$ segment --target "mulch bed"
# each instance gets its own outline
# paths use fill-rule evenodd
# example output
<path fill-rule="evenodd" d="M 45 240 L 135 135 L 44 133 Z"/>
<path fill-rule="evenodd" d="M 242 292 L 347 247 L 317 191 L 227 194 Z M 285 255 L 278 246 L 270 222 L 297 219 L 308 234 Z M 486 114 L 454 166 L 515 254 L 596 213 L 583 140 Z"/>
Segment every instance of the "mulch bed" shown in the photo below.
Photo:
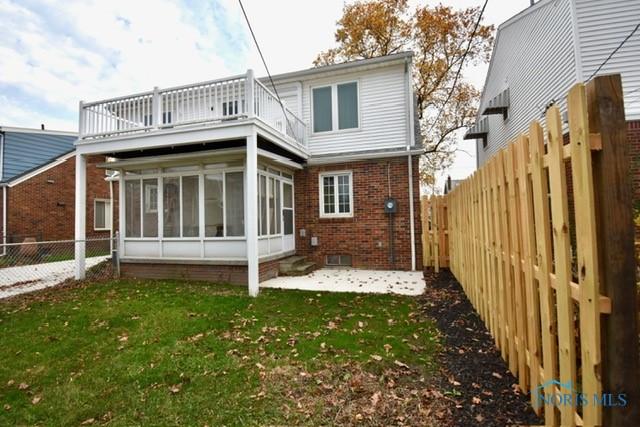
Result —
<path fill-rule="evenodd" d="M 433 387 L 440 390 L 446 408 L 445 412 L 437 414 L 441 425 L 446 426 L 473 426 L 540 425 L 545 423 L 531 410 L 529 393 L 519 390 L 516 379 L 509 371 L 497 348 L 491 335 L 467 298 L 461 286 L 450 272 L 445 270 L 437 275 L 432 272 L 424 273 L 427 284 L 425 293 L 421 298 L 421 305 L 426 314 L 434 320 L 442 334 L 442 347 L 439 357 L 439 364 L 443 375 L 435 375 Z"/>

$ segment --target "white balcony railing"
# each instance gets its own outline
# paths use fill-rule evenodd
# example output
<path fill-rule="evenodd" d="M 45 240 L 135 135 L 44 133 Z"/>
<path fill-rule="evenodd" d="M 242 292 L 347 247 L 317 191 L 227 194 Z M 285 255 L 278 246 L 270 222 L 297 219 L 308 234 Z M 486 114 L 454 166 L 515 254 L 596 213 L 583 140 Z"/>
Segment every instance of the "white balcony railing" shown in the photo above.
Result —
<path fill-rule="evenodd" d="M 306 147 L 306 126 L 300 118 L 280 102 L 274 94 L 264 85 L 253 77 L 252 70 L 246 74 L 223 79 L 166 89 L 156 88 L 152 91 L 94 102 L 80 103 L 79 130 L 81 139 L 98 139 L 131 134 L 142 133 L 197 124 L 212 124 L 228 122 L 250 118 L 256 118 L 283 135 L 287 140 Z"/>

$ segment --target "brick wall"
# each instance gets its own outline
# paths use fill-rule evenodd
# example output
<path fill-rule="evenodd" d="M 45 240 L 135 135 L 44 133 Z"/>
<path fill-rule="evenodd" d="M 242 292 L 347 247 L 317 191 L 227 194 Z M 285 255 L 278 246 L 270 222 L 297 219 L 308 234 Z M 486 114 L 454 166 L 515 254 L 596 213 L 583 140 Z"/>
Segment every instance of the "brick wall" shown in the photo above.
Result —
<path fill-rule="evenodd" d="M 139 263 L 121 262 L 121 273 L 122 277 L 129 277 L 143 279 L 171 279 L 194 280 L 242 285 L 247 285 L 247 267 L 244 265 L 211 265 L 156 263 Z M 279 259 L 259 263 L 259 283 L 272 278 L 277 277 L 279 266 Z"/>
<path fill-rule="evenodd" d="M 324 266 L 326 254 L 351 255 L 353 267 L 379 269 L 411 269 L 411 255 L 408 184 L 408 166 L 406 157 L 391 158 L 309 167 L 297 172 L 295 176 L 296 240 L 297 253 L 308 257 L 320 266 Z M 354 214 L 352 218 L 319 218 L 319 173 L 327 171 L 341 171 L 350 170 L 353 174 Z M 417 268 L 421 270 L 421 256 L 419 193 L 419 157 L 412 157 L 413 166 L 416 257 Z M 391 196 L 397 200 L 398 211 L 395 215 L 394 233 L 395 265 L 391 264 L 389 258 L 389 227 L 388 216 L 384 212 L 384 201 L 389 195 L 389 181 L 391 189 Z M 312 235 L 318 237 L 318 246 L 312 247 L 310 243 Z M 300 237 L 299 229 L 306 229 L 306 237 Z"/>
<path fill-rule="evenodd" d="M 74 238 L 75 220 L 75 158 L 71 157 L 62 163 L 35 176 L 7 190 L 7 233 L 10 239 L 14 235 L 20 242 L 26 236 L 31 236 L 41 240 L 53 240 L 70 239 Z M 108 237 L 109 231 L 94 231 L 94 199 L 109 199 L 109 184 L 105 179 L 105 171 L 96 167 L 98 163 L 104 162 L 104 156 L 92 156 L 87 159 L 87 208 L 86 227 L 87 237 Z M 117 197 L 117 186 L 114 186 L 114 197 Z"/>

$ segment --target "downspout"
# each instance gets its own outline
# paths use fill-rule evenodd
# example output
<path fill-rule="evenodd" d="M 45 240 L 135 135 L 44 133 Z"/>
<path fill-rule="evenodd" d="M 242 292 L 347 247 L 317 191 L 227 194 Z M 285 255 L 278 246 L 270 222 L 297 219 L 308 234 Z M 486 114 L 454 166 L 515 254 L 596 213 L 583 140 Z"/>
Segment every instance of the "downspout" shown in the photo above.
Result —
<path fill-rule="evenodd" d="M 416 253 L 415 230 L 414 198 L 413 195 L 413 179 L 412 156 L 409 152 L 408 158 L 409 201 L 410 231 L 411 253 L 411 267 L 412 271 L 416 271 Z M 411 146 L 415 145 L 414 119 L 413 90 L 411 69 L 411 60 L 408 58 L 405 62 L 405 73 L 407 85 L 407 101 L 409 108 L 407 144 L 406 150 L 410 152 Z"/>
<path fill-rule="evenodd" d="M 110 202 L 110 223 L 109 227 L 110 249 L 110 253 L 113 254 L 113 233 L 114 233 L 113 229 L 113 225 L 114 221 L 113 220 L 114 216 L 113 215 L 114 211 L 113 194 L 113 182 L 110 178 L 109 180 Z"/>

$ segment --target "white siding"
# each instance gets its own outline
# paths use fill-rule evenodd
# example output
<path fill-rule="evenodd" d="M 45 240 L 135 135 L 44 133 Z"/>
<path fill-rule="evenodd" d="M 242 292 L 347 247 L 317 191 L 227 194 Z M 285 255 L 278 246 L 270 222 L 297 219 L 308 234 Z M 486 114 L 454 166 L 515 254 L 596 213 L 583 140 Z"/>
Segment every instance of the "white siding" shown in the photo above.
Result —
<path fill-rule="evenodd" d="M 542 0 L 535 8 L 516 17 L 499 28 L 499 32 L 494 48 L 490 66 L 481 101 L 480 112 L 488 102 L 506 88 L 510 89 L 510 99 L 509 118 L 505 121 L 501 115 L 489 115 L 488 147 L 484 148 L 478 140 L 478 164 L 482 164 L 521 132 L 526 131 L 531 121 L 542 117 L 546 105 L 554 99 L 564 109 L 566 92 L 577 80 L 573 39 L 572 6 L 569 0 Z"/>
<path fill-rule="evenodd" d="M 607 57 L 631 32 L 640 21 L 640 0 L 575 0 L 577 23 L 577 31 L 579 35 L 579 45 L 583 79 L 587 79 Z M 607 63 L 597 74 L 621 73 L 625 98 L 626 116 L 628 120 L 640 119 L 640 29 Z"/>
<path fill-rule="evenodd" d="M 312 155 L 324 155 L 399 148 L 406 146 L 409 111 L 405 70 L 403 62 L 374 68 L 338 73 L 330 77 L 325 72 L 317 76 L 305 76 L 301 82 L 276 84 L 283 100 L 288 107 L 297 112 L 295 105 L 298 100 L 296 93 L 301 93 L 302 120 L 306 123 L 309 149 Z M 359 94 L 359 128 L 347 130 L 314 134 L 312 130 L 311 107 L 311 91 L 313 87 L 345 82 L 357 81 Z"/>

